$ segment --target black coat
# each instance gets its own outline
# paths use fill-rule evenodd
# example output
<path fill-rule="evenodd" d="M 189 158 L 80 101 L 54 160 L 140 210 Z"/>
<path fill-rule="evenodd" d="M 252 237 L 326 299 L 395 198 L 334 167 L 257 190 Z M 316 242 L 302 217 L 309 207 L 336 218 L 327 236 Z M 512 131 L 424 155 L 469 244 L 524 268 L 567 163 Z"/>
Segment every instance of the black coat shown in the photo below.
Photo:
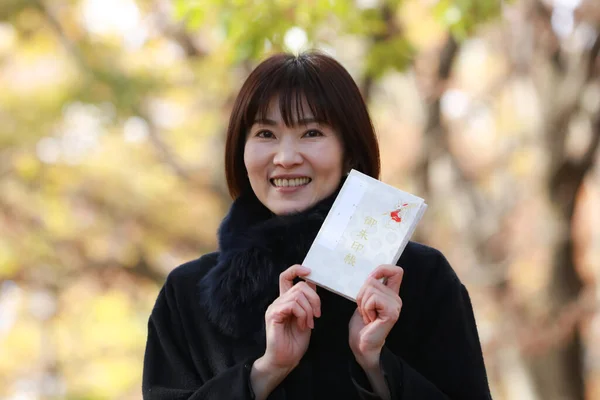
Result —
<path fill-rule="evenodd" d="M 219 231 L 220 252 L 212 253 L 174 269 L 161 290 L 149 320 L 143 376 L 143 399 L 253 399 L 249 378 L 252 362 L 265 352 L 264 310 L 278 295 L 278 274 L 289 266 L 301 262 L 333 201 L 333 197 L 323 201 L 312 209 L 294 216 L 272 217 L 256 201 L 237 199 Z M 381 366 L 393 399 L 491 399 L 478 335 L 468 293 L 442 254 L 434 248 L 410 242 L 398 263 L 405 271 L 400 291 L 403 307 L 398 321 L 388 336 L 381 358 Z M 365 374 L 354 359 L 348 344 L 348 324 L 357 304 L 319 287 L 322 317 L 316 320 L 309 347 L 300 363 L 273 392 L 268 399 L 375 399 Z"/>

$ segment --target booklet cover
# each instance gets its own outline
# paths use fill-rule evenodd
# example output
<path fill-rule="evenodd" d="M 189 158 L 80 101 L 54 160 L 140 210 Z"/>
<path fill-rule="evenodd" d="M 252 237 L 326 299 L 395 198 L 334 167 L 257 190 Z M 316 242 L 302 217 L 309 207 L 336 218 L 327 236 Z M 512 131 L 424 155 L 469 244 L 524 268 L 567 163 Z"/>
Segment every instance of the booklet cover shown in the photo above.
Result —
<path fill-rule="evenodd" d="M 311 268 L 311 274 L 306 277 L 307 280 L 354 301 L 359 291 L 369 274 L 380 264 L 396 264 L 427 207 L 423 199 L 400 190 L 352 169 L 315 239 L 302 265 Z"/>

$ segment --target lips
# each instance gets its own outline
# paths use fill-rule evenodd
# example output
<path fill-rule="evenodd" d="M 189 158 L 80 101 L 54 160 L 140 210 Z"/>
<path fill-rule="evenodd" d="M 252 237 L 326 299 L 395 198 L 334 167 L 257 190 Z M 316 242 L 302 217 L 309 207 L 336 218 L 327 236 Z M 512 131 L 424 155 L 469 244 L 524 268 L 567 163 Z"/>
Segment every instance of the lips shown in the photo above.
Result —
<path fill-rule="evenodd" d="M 270 180 L 272 185 L 279 188 L 282 187 L 297 187 L 306 185 L 312 181 L 312 179 L 308 177 L 296 177 L 294 178 L 274 178 Z"/>

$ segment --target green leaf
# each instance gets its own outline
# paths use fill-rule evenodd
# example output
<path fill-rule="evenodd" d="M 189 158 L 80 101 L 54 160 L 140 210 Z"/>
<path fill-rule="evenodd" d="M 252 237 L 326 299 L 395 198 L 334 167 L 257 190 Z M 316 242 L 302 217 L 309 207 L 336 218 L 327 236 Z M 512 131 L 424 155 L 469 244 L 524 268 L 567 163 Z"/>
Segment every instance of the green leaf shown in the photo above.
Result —
<path fill-rule="evenodd" d="M 396 37 L 390 40 L 374 43 L 367 56 L 366 65 L 366 74 L 375 78 L 379 78 L 385 74 L 389 70 L 403 71 L 411 62 L 414 54 L 414 49 L 406 39 L 402 37 Z"/>

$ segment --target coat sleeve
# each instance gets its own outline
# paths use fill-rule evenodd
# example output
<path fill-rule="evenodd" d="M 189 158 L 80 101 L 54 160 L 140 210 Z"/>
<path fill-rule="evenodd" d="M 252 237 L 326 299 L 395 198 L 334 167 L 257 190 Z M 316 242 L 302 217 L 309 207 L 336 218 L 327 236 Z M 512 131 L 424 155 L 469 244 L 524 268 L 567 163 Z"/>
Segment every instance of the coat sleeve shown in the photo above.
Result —
<path fill-rule="evenodd" d="M 416 362 L 410 365 L 387 346 L 383 348 L 380 360 L 380 364 L 393 399 L 458 400 L 463 399 L 490 400 L 491 396 L 481 348 L 470 298 L 467 291 L 440 252 L 440 269 L 422 298 L 424 319 L 420 334 L 422 340 L 420 344 Z M 351 365 L 351 377 L 363 400 L 379 399 L 372 391 L 364 370 L 354 361 Z"/>
<path fill-rule="evenodd" d="M 194 365 L 188 346 L 188 339 L 180 316 L 174 291 L 167 278 L 167 282 L 160 292 L 148 322 L 148 334 L 144 360 L 142 390 L 144 400 L 181 400 L 185 399 L 194 400 L 218 400 L 223 399 L 250 400 L 254 398 L 250 381 L 250 372 L 254 359 L 249 359 L 232 366 L 219 374 L 208 379 L 202 379 Z"/>

